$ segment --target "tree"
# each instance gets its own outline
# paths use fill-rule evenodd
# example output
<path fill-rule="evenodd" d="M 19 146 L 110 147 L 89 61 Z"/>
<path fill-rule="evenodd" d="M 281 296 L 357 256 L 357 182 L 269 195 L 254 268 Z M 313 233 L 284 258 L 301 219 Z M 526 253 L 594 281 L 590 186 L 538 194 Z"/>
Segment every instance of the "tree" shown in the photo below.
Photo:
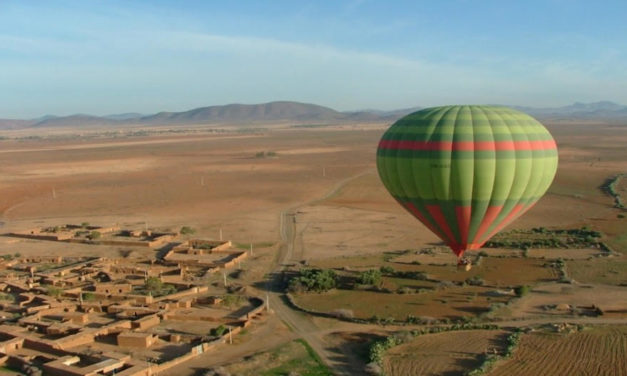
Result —
<path fill-rule="evenodd" d="M 163 283 L 160 278 L 152 276 L 147 278 L 144 284 L 144 286 L 145 290 L 149 292 L 153 295 L 158 295 L 161 291 L 163 287 Z"/>
<path fill-rule="evenodd" d="M 289 288 L 290 291 L 295 292 L 308 291 L 323 292 L 327 291 L 335 287 L 337 282 L 337 277 L 334 271 L 329 269 L 301 269 L 299 275 L 300 276 L 294 278 L 290 281 Z"/>
<path fill-rule="evenodd" d="M 369 285 L 378 285 L 381 283 L 382 277 L 381 271 L 374 269 L 369 269 L 371 270 L 364 271 L 359 274 L 358 279 L 357 279 L 360 284 Z"/>

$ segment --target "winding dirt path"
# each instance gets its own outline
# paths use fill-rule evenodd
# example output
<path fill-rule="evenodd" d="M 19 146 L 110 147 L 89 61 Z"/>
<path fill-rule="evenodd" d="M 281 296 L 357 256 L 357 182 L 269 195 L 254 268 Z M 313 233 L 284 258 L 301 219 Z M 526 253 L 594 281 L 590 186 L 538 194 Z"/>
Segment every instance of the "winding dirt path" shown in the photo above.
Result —
<path fill-rule="evenodd" d="M 323 339 L 324 332 L 313 323 L 311 319 L 301 312 L 293 310 L 287 303 L 282 289 L 282 273 L 289 263 L 294 261 L 295 251 L 297 247 L 296 218 L 298 209 L 327 199 L 334 195 L 347 184 L 373 171 L 369 169 L 345 179 L 336 184 L 331 190 L 321 197 L 285 210 L 280 213 L 280 234 L 282 243 L 279 249 L 279 254 L 273 267 L 272 279 L 268 281 L 267 289 L 269 294 L 270 307 L 299 337 L 305 340 L 320 357 L 323 363 L 329 367 L 335 375 L 354 375 L 363 374 L 362 362 L 355 358 L 354 354 L 335 349 Z"/>

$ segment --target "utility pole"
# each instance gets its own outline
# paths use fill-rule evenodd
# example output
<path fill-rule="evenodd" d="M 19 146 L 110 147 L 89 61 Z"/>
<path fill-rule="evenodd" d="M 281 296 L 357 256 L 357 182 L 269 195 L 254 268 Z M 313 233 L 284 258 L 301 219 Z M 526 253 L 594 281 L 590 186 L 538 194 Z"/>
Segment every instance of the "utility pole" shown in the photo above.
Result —
<path fill-rule="evenodd" d="M 227 286 L 227 282 L 226 271 L 223 271 L 224 286 L 226 287 Z"/>
<path fill-rule="evenodd" d="M 219 238 L 221 242 L 223 239 L 222 227 L 221 229 L 220 227 L 219 234 Z"/>
<path fill-rule="evenodd" d="M 269 295 L 270 294 L 266 293 L 266 309 L 268 313 L 270 310 L 270 306 Z"/>
<path fill-rule="evenodd" d="M 253 245 L 254 244 L 250 243 L 250 255 L 253 256 Z"/>
<path fill-rule="evenodd" d="M 229 341 L 231 345 L 233 343 L 232 339 L 232 335 L 231 326 L 229 326 Z"/>

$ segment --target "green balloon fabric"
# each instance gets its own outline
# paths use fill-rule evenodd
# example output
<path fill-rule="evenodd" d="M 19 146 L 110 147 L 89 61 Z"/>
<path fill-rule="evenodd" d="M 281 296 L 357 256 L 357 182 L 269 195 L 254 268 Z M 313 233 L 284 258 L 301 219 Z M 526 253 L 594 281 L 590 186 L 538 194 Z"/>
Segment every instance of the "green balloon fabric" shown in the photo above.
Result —
<path fill-rule="evenodd" d="M 465 250 L 480 248 L 488 239 L 532 207 L 549 188 L 555 175 L 558 162 L 558 153 L 554 139 L 545 127 L 529 115 L 506 107 L 469 105 L 465 106 L 447 106 L 424 109 L 406 116 L 394 123 L 383 135 L 377 149 L 377 166 L 380 178 L 391 195 L 406 209 L 446 243 L 460 258 Z"/>

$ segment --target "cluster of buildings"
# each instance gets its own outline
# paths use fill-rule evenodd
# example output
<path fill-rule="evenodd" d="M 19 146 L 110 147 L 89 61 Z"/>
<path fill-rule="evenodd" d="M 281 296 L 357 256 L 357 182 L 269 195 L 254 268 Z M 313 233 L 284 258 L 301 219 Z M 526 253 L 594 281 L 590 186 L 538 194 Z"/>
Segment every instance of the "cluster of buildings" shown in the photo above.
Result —
<path fill-rule="evenodd" d="M 43 256 L 29 257 L 4 256 L 0 261 L 0 364 L 30 374 L 87 376 L 92 375 L 155 375 L 232 340 L 233 336 L 256 320 L 264 319 L 265 301 L 256 296 L 226 294 L 224 287 L 209 278 L 213 273 L 240 265 L 248 252 L 232 249 L 231 242 L 192 240 L 172 244 L 153 258 L 139 261 L 120 258 Z M 73 228 L 74 235 L 67 237 L 64 230 L 58 230 L 54 240 L 48 231 L 32 231 L 11 235 L 34 239 L 62 241 L 76 240 L 82 236 Z M 151 234 L 140 231 L 132 241 L 153 242 L 164 235 L 171 241 L 178 234 Z M 85 243 L 98 244 L 98 239 L 85 239 Z M 111 234 L 123 231 L 112 227 Z M 107 232 L 99 228 L 85 230 Z"/>

